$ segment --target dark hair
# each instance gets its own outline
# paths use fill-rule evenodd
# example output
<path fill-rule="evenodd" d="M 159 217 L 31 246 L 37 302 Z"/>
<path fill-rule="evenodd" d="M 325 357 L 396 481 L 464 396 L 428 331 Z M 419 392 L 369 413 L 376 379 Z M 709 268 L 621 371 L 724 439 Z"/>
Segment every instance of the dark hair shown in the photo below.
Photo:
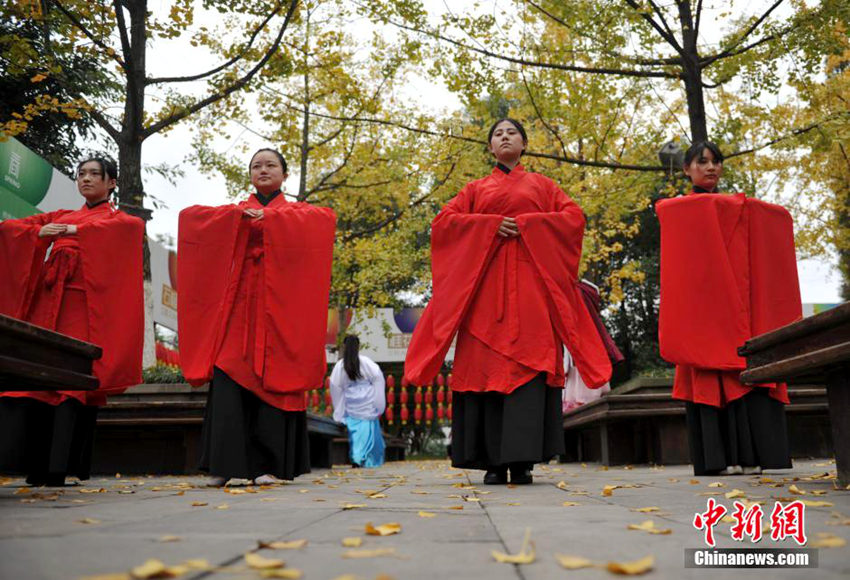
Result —
<path fill-rule="evenodd" d="M 79 162 L 76 169 L 75 176 L 78 175 L 80 170 L 85 163 L 94 162 L 100 166 L 104 181 L 108 178 L 118 180 L 118 170 L 116 162 L 108 156 L 91 156 Z M 113 194 L 115 190 L 114 186 L 108 193 Z"/>
<path fill-rule="evenodd" d="M 287 173 L 287 164 L 282 154 L 278 151 L 274 149 L 268 148 L 261 148 L 253 154 L 249 163 L 249 172 L 254 158 L 261 152 L 270 152 L 276 155 L 281 165 L 283 174 Z"/>
<path fill-rule="evenodd" d="M 343 341 L 343 362 L 346 373 L 352 381 L 356 380 L 362 376 L 360 370 L 359 350 L 360 342 L 358 337 L 354 335 L 346 335 Z"/>
<path fill-rule="evenodd" d="M 702 153 L 706 148 L 713 154 L 717 162 L 722 163 L 724 159 L 724 157 L 718 146 L 711 141 L 703 140 L 692 144 L 685 153 L 683 163 L 684 167 L 690 165 L 692 161 L 702 155 Z"/>
<path fill-rule="evenodd" d="M 522 136 L 524 142 L 528 142 L 527 134 L 522 124 L 518 121 L 514 119 L 510 118 L 502 118 L 493 123 L 489 131 L 488 136 L 487 142 L 489 146 L 489 144 L 495 131 L 497 126 L 501 123 L 506 121 L 512 124 Z"/>

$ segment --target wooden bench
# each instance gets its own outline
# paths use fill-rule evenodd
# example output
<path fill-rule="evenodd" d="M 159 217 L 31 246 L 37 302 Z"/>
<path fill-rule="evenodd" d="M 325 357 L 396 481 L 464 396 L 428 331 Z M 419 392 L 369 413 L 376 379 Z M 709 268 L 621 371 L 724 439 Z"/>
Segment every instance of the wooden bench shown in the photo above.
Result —
<path fill-rule="evenodd" d="M 194 388 L 184 383 L 172 384 L 148 384 L 132 387 L 121 395 L 110 397 L 107 405 L 98 413 L 92 468 L 93 473 L 166 473 L 181 474 L 196 473 L 201 441 L 201 430 L 208 391 L 207 387 Z M 318 468 L 328 468 L 335 464 L 349 463 L 346 427 L 328 417 L 308 412 L 307 419 L 311 465 Z M 389 444 L 387 458 L 403 456 L 403 444 L 400 452 L 395 446 L 390 456 Z"/>
<path fill-rule="evenodd" d="M 638 464 L 685 464 L 690 462 L 684 402 L 672 399 L 672 378 L 637 378 L 619 387 L 595 401 L 571 410 L 564 414 L 563 421 L 566 453 L 561 460 L 566 462 L 588 461 L 611 465 Z M 821 386 L 795 385 L 789 388 L 791 403 L 786 409 L 792 457 L 824 457 L 832 454 L 832 440 L 828 428 L 826 390 Z"/>
<path fill-rule="evenodd" d="M 747 370 L 741 374 L 742 381 L 749 383 L 783 381 L 791 385 L 814 382 L 825 385 L 839 483 L 844 486 L 850 484 L 850 301 L 831 309 L 751 339 L 739 350 L 739 354 L 747 358 Z"/>
<path fill-rule="evenodd" d="M 0 391 L 24 391 L 47 390 L 90 391 L 98 389 L 99 381 L 92 373 L 93 361 L 102 357 L 102 349 L 95 345 L 4 315 L 0 315 L 0 379 Z"/>

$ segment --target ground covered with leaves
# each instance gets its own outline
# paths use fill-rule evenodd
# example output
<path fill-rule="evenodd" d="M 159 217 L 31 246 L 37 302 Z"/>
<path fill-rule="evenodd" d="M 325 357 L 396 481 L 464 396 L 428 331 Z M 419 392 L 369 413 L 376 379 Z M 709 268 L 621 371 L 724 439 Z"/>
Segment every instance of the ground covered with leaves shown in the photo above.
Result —
<path fill-rule="evenodd" d="M 689 466 L 618 467 L 578 464 L 537 465 L 531 486 L 481 486 L 481 472 L 454 469 L 445 461 L 391 463 L 377 470 L 340 468 L 316 471 L 280 486 L 233 485 L 218 489 L 205 487 L 203 477 L 122 476 L 100 477 L 66 488 L 29 488 L 20 479 L 0 479 L 0 574 L 1 578 L 116 580 L 159 578 L 202 579 L 302 578 L 327 580 L 439 578 L 579 578 L 583 580 L 629 575 L 663 578 L 738 576 L 742 571 L 684 569 L 684 549 L 705 547 L 704 532 L 694 528 L 694 516 L 705 511 L 709 499 L 729 509 L 713 528 L 717 547 L 798 547 L 793 539 L 771 540 L 771 508 L 778 502 L 803 502 L 808 547 L 818 547 L 818 569 L 783 571 L 784 577 L 841 578 L 850 573 L 850 492 L 837 484 L 832 460 L 797 461 L 794 469 L 753 476 L 693 477 Z M 734 503 L 764 507 L 763 538 L 755 545 L 749 536 L 738 542 L 731 537 Z"/>

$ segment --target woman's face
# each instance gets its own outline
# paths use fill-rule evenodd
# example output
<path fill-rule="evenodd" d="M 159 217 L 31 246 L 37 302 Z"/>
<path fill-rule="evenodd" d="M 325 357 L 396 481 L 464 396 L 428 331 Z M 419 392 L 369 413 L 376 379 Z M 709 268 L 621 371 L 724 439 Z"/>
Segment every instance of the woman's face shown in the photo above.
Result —
<path fill-rule="evenodd" d="M 715 191 L 723 170 L 722 161 L 718 161 L 710 149 L 704 148 L 702 153 L 693 159 L 690 164 L 684 166 L 684 173 L 689 176 L 694 186 L 700 187 L 709 191 Z"/>
<path fill-rule="evenodd" d="M 116 186 L 116 180 L 106 175 L 98 162 L 94 161 L 88 161 L 78 169 L 76 182 L 80 194 L 84 196 L 88 202 L 93 203 L 100 201 L 108 197 L 110 190 Z"/>
<path fill-rule="evenodd" d="M 518 129 L 510 121 L 502 121 L 496 126 L 488 146 L 489 151 L 501 162 L 516 162 L 525 148 L 526 143 Z"/>
<path fill-rule="evenodd" d="M 281 188 L 283 182 L 287 176 L 284 172 L 278 156 L 270 151 L 260 151 L 252 158 L 250 166 L 250 172 L 251 182 L 258 192 L 264 195 L 268 195 Z"/>

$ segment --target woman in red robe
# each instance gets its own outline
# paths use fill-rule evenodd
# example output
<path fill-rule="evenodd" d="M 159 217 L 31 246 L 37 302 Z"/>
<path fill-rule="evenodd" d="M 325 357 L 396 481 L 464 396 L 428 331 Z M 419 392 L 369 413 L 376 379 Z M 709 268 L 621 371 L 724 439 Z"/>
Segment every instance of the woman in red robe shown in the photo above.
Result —
<path fill-rule="evenodd" d="M 185 378 L 195 386 L 210 382 L 202 439 L 201 469 L 212 475 L 210 485 L 223 486 L 229 478 L 252 479 L 257 485 L 292 478 L 310 471 L 306 418 L 305 390 L 321 387 L 327 369 L 324 350 L 336 214 L 330 209 L 286 201 L 280 187 L 287 176 L 285 159 L 276 151 L 262 148 L 252 158 L 248 167 L 256 193 L 239 204 L 216 207 L 194 206 L 180 212 L 178 243 L 178 277 L 180 284 L 178 319 L 181 364 Z"/>
<path fill-rule="evenodd" d="M 661 296 L 659 320 L 659 341 L 662 357 L 677 365 L 672 397 L 686 401 L 688 435 L 695 475 L 714 474 L 728 475 L 760 473 L 762 469 L 791 468 L 784 404 L 788 403 L 786 384 L 742 384 L 738 376 L 746 364 L 736 351 L 748 339 L 797 320 L 802 315 L 791 216 L 784 208 L 741 195 L 719 195 L 717 187 L 723 168 L 723 154 L 712 142 L 698 142 L 687 150 L 684 160 L 684 170 L 694 186 L 687 196 L 658 201 L 655 208 L 661 224 Z"/>
<path fill-rule="evenodd" d="M 140 383 L 144 324 L 142 266 L 143 221 L 115 209 L 108 200 L 116 185 L 117 169 L 113 160 L 97 157 L 78 164 L 76 182 L 86 204 L 76 211 L 62 210 L 0 222 L 0 312 L 102 347 L 104 355 L 92 365 L 101 386 L 95 391 L 13 391 L 0 393 L 0 471 L 26 474 L 28 484 L 63 486 L 66 476 L 88 479 L 97 408 L 105 403 L 107 394 L 121 393 L 127 386 Z"/>
<path fill-rule="evenodd" d="M 457 335 L 453 371 L 452 465 L 485 470 L 485 484 L 507 484 L 509 469 L 512 484 L 531 484 L 533 464 L 563 453 L 561 391 L 565 383 L 562 347 L 566 345 L 586 385 L 597 388 L 609 381 L 612 367 L 593 321 L 576 286 L 585 219 L 581 209 L 547 177 L 526 171 L 519 161 L 528 141 L 523 126 L 513 119 L 498 120 L 488 134 L 488 148 L 498 162 L 491 175 L 469 183 L 442 210 L 431 224 L 433 296 L 415 330 L 406 356 L 405 376 L 413 385 L 428 385 L 439 371 L 453 338 Z"/>

